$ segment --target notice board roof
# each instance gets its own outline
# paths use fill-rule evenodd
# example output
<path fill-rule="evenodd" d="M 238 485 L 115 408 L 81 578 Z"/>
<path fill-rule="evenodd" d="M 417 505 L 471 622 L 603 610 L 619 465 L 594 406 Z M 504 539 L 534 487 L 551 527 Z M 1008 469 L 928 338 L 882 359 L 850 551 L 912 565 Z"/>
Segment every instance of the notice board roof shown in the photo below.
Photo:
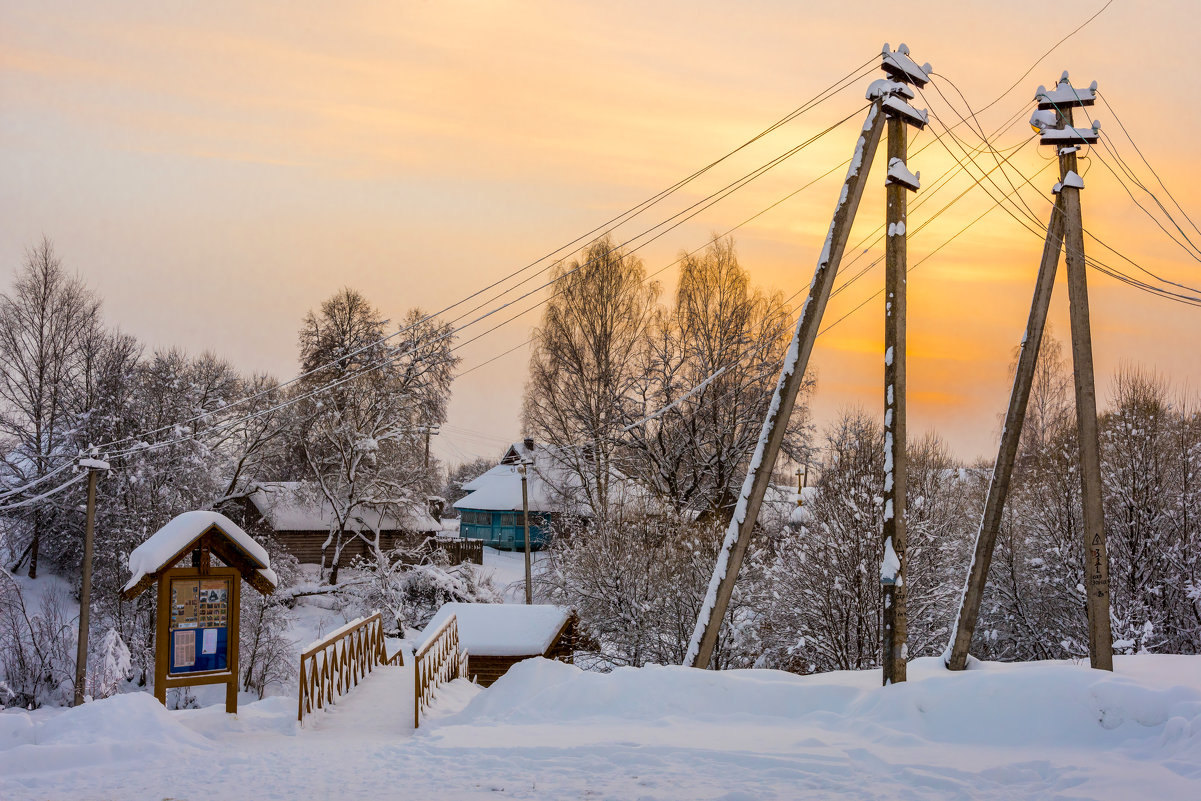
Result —
<path fill-rule="evenodd" d="M 192 511 L 178 515 L 131 552 L 128 562 L 131 578 L 121 593 L 126 600 L 137 596 L 153 585 L 163 571 L 171 568 L 201 543 L 226 564 L 239 570 L 244 580 L 264 595 L 272 593 L 277 585 L 277 579 L 270 566 L 269 556 L 264 548 L 232 521 L 220 513 L 209 511 Z"/>

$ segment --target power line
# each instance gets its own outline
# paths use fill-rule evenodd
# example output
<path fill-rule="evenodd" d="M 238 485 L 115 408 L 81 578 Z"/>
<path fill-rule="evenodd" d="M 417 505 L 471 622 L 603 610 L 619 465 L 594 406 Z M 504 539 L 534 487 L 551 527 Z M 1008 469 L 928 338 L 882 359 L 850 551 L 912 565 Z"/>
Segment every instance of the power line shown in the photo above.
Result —
<path fill-rule="evenodd" d="M 341 357 L 337 360 L 315 367 L 271 388 L 259 391 L 226 404 L 221 412 L 276 392 L 354 356 L 381 345 L 385 342 L 472 300 L 569 248 L 616 224 L 627 222 L 653 206 L 660 201 L 760 139 L 811 110 L 859 80 L 866 67 L 875 61 L 873 57 L 822 90 L 807 101 L 737 147 L 665 189 L 538 259 L 448 306 Z M 96 447 L 105 448 L 148 437 L 197 422 L 211 416 L 212 412 L 205 412 L 183 420 L 148 431 L 102 444 Z M 481 305 L 465 314 L 470 314 L 482 307 Z M 504 296 L 511 288 L 495 297 Z"/>

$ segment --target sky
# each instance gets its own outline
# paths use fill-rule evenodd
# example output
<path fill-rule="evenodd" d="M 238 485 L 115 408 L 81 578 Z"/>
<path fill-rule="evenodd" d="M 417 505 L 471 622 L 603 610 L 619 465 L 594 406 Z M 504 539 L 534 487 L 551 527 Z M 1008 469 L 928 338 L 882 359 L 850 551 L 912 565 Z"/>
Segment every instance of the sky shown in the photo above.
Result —
<path fill-rule="evenodd" d="M 1117 1 L 1043 60 L 1042 55 L 1105 4 L 1099 0 L 1069 7 L 1030 2 L 797 3 L 662 2 L 14 3 L 0 2 L 0 288 L 7 288 L 28 247 L 49 236 L 62 259 L 102 296 L 107 319 L 149 346 L 215 351 L 242 369 L 289 377 L 297 373 L 296 333 L 304 314 L 344 285 L 358 289 L 395 321 L 412 307 L 438 312 L 592 230 L 726 153 L 843 77 L 862 75 L 845 90 L 745 149 L 613 233 L 620 242 L 640 234 L 835 123 L 846 122 L 758 179 L 636 251 L 670 297 L 677 256 L 734 227 L 850 158 L 882 43 L 908 43 L 916 60 L 934 66 L 935 81 L 914 104 L 932 110 L 935 124 L 911 135 L 909 165 L 929 188 L 910 197 L 909 431 L 937 430 L 960 459 L 992 458 L 1009 389 L 1009 366 L 1024 329 L 1054 182 L 1052 156 L 1026 125 L 1035 91 L 1068 69 L 1077 86 L 1095 80 L 1139 149 L 1193 220 L 1201 220 L 1201 157 L 1191 146 L 1201 113 L 1188 97 L 1201 11 L 1194 0 Z M 461 332 L 460 343 L 529 307 L 528 312 L 457 350 L 463 373 L 433 452 L 450 463 L 499 453 L 521 435 L 519 415 L 531 334 L 547 292 L 542 290 Z M 1115 371 L 1128 364 L 1156 371 L 1196 395 L 1201 374 L 1201 309 L 1142 293 L 1094 271 L 1089 277 L 1098 395 L 1104 406 Z M 876 266 L 831 300 L 825 319 L 839 322 L 819 338 L 811 364 L 819 380 L 813 410 L 823 426 L 851 405 L 882 412 L 883 347 L 882 270 Z M 1141 268 L 1172 282 L 1201 286 L 1201 266 L 1144 215 L 1106 165 L 1120 169 L 1110 151 L 1082 159 L 1084 227 L 1122 256 L 1086 239 L 1088 253 L 1156 284 Z M 792 296 L 808 286 L 845 172 L 838 169 L 733 232 L 742 263 L 759 287 Z M 1034 220 L 1023 227 L 977 188 L 962 173 L 934 192 L 959 145 L 945 132 L 969 106 L 980 114 L 953 130 L 972 146 L 978 126 L 1000 150 L 1017 146 L 1011 174 Z M 875 164 L 841 275 L 853 276 L 882 252 L 868 249 L 883 218 L 883 169 Z M 1107 107 L 1088 110 L 1142 181 L 1154 181 Z M 1055 336 L 1069 334 L 1063 264 L 1050 317 Z M 997 171 L 984 186 L 998 196 L 1014 189 Z M 488 309 L 542 284 L 541 261 L 535 278 Z M 991 207 L 988 214 L 945 246 L 945 241 Z"/>

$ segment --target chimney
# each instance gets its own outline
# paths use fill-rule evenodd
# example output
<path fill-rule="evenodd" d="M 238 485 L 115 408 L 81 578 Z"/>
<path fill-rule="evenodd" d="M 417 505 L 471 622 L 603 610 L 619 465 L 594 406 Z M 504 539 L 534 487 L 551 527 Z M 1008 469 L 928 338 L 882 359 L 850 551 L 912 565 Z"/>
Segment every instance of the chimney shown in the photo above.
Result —
<path fill-rule="evenodd" d="M 534 440 L 528 437 L 524 439 L 524 446 L 527 451 L 534 451 Z"/>

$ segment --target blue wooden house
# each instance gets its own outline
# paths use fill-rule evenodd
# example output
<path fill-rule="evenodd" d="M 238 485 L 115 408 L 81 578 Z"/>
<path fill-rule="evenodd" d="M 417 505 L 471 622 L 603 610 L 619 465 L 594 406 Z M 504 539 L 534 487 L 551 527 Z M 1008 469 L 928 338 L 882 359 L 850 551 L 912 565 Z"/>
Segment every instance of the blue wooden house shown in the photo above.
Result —
<path fill-rule="evenodd" d="M 510 446 L 499 464 L 480 476 L 462 485 L 470 493 L 453 504 L 460 513 L 460 536 L 465 539 L 481 540 L 485 545 L 506 550 L 524 550 L 525 546 L 521 476 L 517 468 L 524 462 L 528 463 L 527 478 L 528 505 L 530 512 L 530 550 L 539 550 L 549 543 L 551 522 L 559 505 L 555 503 L 556 494 L 547 477 L 555 472 L 553 456 L 547 448 L 538 446 L 530 438 Z"/>

